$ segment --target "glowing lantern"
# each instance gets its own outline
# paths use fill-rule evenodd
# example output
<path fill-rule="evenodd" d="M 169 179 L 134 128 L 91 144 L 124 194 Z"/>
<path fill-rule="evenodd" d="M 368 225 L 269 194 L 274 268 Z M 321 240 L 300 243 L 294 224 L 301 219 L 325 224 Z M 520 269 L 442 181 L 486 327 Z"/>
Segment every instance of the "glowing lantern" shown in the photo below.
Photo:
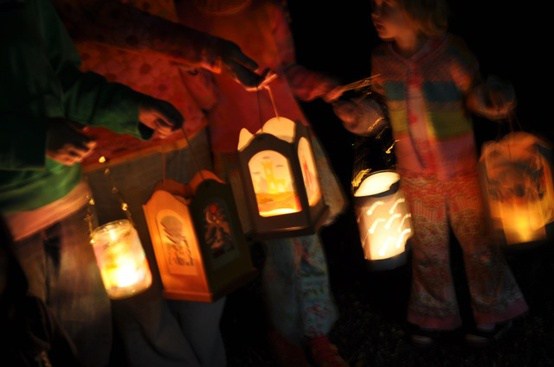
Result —
<path fill-rule="evenodd" d="M 503 234 L 508 245 L 525 244 L 545 240 L 547 235 L 546 226 L 554 220 L 554 188 L 550 163 L 552 152 L 551 147 L 545 142 L 531 134 L 520 132 L 512 132 L 499 141 L 484 143 L 480 160 L 483 183 L 485 193 L 494 228 Z"/>
<path fill-rule="evenodd" d="M 145 290 L 151 285 L 152 279 L 150 269 L 138 235 L 136 229 L 128 219 L 113 221 L 98 227 L 92 231 L 90 243 L 93 247 L 97 262 L 105 288 L 109 297 L 113 299 L 119 299 L 131 296 Z"/>
<path fill-rule="evenodd" d="M 174 181 L 166 180 L 161 188 L 155 191 L 149 200 L 143 207 L 164 289 L 165 297 L 171 299 L 211 302 L 243 285 L 256 275 L 241 227 L 230 187 L 209 171 L 201 171 L 195 175 L 187 186 Z"/>
<path fill-rule="evenodd" d="M 355 210 L 365 259 L 369 261 L 368 265 L 373 269 L 378 270 L 392 269 L 405 263 L 407 257 L 406 252 L 406 244 L 412 233 L 411 226 L 411 217 L 403 194 L 399 187 L 399 174 L 390 170 L 375 171 L 365 178 L 354 193 Z"/>
<path fill-rule="evenodd" d="M 244 229 L 254 237 L 264 238 L 299 235 L 315 233 L 328 214 L 328 209 L 323 200 L 308 128 L 283 117 L 276 117 L 267 121 L 261 130 L 253 134 L 245 129 L 241 130 L 238 147 L 239 162 L 242 181 L 249 221 L 243 221 Z"/>

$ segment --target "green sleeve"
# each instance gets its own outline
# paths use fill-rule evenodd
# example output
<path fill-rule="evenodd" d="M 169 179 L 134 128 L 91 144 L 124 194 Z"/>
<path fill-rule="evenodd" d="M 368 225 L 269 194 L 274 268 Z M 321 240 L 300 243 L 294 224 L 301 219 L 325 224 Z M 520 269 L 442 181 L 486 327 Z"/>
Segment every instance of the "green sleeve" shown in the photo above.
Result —
<path fill-rule="evenodd" d="M 55 10 L 49 1 L 39 1 L 41 13 L 39 27 L 44 40 L 50 62 L 60 82 L 62 90 L 62 99 L 66 118 L 85 124 L 104 126 L 116 132 L 130 134 L 137 137 L 141 137 L 138 125 L 138 109 L 143 95 L 122 84 L 108 82 L 104 77 L 92 72 L 84 73 L 79 70 L 80 58 L 64 26 Z"/>

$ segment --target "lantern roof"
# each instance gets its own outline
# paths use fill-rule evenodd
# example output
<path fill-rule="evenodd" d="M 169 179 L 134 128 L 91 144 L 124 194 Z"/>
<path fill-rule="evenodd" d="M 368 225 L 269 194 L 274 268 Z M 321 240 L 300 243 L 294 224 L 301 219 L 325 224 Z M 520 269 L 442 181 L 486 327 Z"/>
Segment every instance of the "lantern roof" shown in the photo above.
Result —
<path fill-rule="evenodd" d="M 295 136 L 296 126 L 295 122 L 287 118 L 279 116 L 278 117 L 274 117 L 265 122 L 262 128 L 257 131 L 253 134 L 246 128 L 242 128 L 240 132 L 237 150 L 241 151 L 248 146 L 257 134 L 270 134 L 289 143 L 293 142 Z"/>

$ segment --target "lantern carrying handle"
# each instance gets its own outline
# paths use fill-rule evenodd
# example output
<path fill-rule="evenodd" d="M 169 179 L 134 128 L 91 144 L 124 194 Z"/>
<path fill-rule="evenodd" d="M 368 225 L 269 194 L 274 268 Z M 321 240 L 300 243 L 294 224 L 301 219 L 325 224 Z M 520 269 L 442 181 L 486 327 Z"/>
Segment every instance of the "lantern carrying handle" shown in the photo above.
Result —
<path fill-rule="evenodd" d="M 363 90 L 363 89 L 371 87 L 375 79 L 381 75 L 379 74 L 375 74 L 370 76 L 353 82 L 348 84 L 337 87 L 333 92 L 340 96 L 344 93 L 348 91 L 355 90 Z"/>
<path fill-rule="evenodd" d="M 124 213 L 127 219 L 128 219 L 132 226 L 135 226 L 128 204 L 124 198 L 122 193 L 116 186 L 111 175 L 111 171 L 109 167 L 104 168 L 104 175 L 108 180 L 111 187 L 111 191 L 116 197 L 120 204 L 120 208 Z M 93 210 L 95 203 L 92 193 L 90 192 L 87 196 L 87 213 L 85 219 L 88 224 L 89 234 L 92 234 L 94 227 L 94 214 Z M 109 160 L 104 156 L 100 156 L 98 160 L 99 164 L 106 164 Z M 88 176 L 84 174 L 84 178 L 88 185 Z"/>
<path fill-rule="evenodd" d="M 264 88 L 267 92 L 269 96 L 272 106 L 275 116 L 275 117 L 279 118 L 279 114 L 277 110 L 276 105 L 272 91 L 269 85 L 265 85 Z"/>
<path fill-rule="evenodd" d="M 268 72 L 267 77 L 261 85 L 256 88 L 257 101 L 258 111 L 261 129 L 263 132 L 263 118 L 261 109 L 260 96 L 259 92 L 263 89 L 267 91 L 272 107 L 275 117 L 279 118 L 279 113 L 277 109 L 274 97 L 271 88 L 269 84 L 279 76 L 276 73 Z"/>

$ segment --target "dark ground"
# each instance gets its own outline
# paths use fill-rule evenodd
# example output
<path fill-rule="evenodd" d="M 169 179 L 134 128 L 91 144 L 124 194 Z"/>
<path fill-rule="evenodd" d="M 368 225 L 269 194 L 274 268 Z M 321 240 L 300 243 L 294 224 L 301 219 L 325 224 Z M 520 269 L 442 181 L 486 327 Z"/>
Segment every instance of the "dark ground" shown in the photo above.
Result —
<path fill-rule="evenodd" d="M 502 366 L 554 366 L 554 271 L 554 242 L 550 241 L 529 249 L 505 251 L 508 261 L 530 307 L 529 313 L 516 321 L 504 338 L 486 348 L 476 349 L 465 346 L 461 334 L 427 349 L 416 348 L 408 342 L 405 330 L 405 310 L 409 290 L 410 274 L 410 263 L 393 270 L 377 272 L 368 270 L 357 238 L 357 228 L 352 215 L 348 212 L 334 225 L 321 231 L 325 242 L 332 286 L 339 310 L 340 317 L 330 335 L 339 348 L 343 357 L 353 366 L 366 367 L 411 366 Z M 261 295 L 260 280 L 256 280 L 228 297 L 222 325 L 228 353 L 229 367 L 260 366 L 278 366 L 265 340 L 266 332 Z M 454 240 L 452 250 L 454 274 L 465 325 L 471 325 L 472 320 L 467 303 L 467 291 L 464 287 L 462 257 Z M 256 264 L 260 267 L 263 257 L 258 248 L 253 247 Z"/>
<path fill-rule="evenodd" d="M 393 270 L 382 272 L 368 271 L 363 257 L 352 208 L 334 224 L 321 232 L 328 259 L 331 284 L 341 315 L 330 335 L 351 366 L 554 366 L 554 239 L 530 249 L 506 252 L 507 259 L 530 307 L 529 314 L 515 322 L 513 327 L 502 340 L 484 349 L 471 349 L 458 339 L 450 340 L 428 349 L 417 349 L 407 342 L 404 327 L 410 272 L 409 264 Z M 518 102 L 516 121 L 525 131 L 536 133 L 552 141 L 552 130 L 550 93 L 539 92 L 537 84 L 543 84 L 548 91 L 551 84 L 550 67 L 542 49 L 535 46 L 544 42 L 548 22 L 539 20 L 537 4 L 527 6 L 520 2 L 508 3 L 497 0 L 451 0 L 451 31 L 462 36 L 479 59 L 482 71 L 485 75 L 492 73 L 510 80 L 515 86 Z M 316 3 L 291 0 L 289 5 L 299 61 L 310 68 L 334 75 L 348 83 L 369 75 L 369 57 L 372 45 L 377 41 L 369 20 L 369 1 L 349 0 Z M 222 323 L 230 367 L 261 366 L 276 366 L 265 340 L 266 331 L 259 278 L 229 296 Z M 354 155 L 352 147 L 353 137 L 341 127 L 328 106 L 320 101 L 303 105 L 310 120 L 328 152 L 335 169 L 348 191 Z M 463 266 L 457 244 L 452 242 L 453 269 L 465 323 L 470 325 L 471 319 L 467 304 L 467 292 L 463 280 Z M 500 129 L 492 122 L 476 120 L 477 141 L 481 142 L 498 137 Z M 255 265 L 262 266 L 263 256 L 258 247 L 253 246 Z M 313 12 L 313 3 L 318 5 L 317 16 Z"/>

